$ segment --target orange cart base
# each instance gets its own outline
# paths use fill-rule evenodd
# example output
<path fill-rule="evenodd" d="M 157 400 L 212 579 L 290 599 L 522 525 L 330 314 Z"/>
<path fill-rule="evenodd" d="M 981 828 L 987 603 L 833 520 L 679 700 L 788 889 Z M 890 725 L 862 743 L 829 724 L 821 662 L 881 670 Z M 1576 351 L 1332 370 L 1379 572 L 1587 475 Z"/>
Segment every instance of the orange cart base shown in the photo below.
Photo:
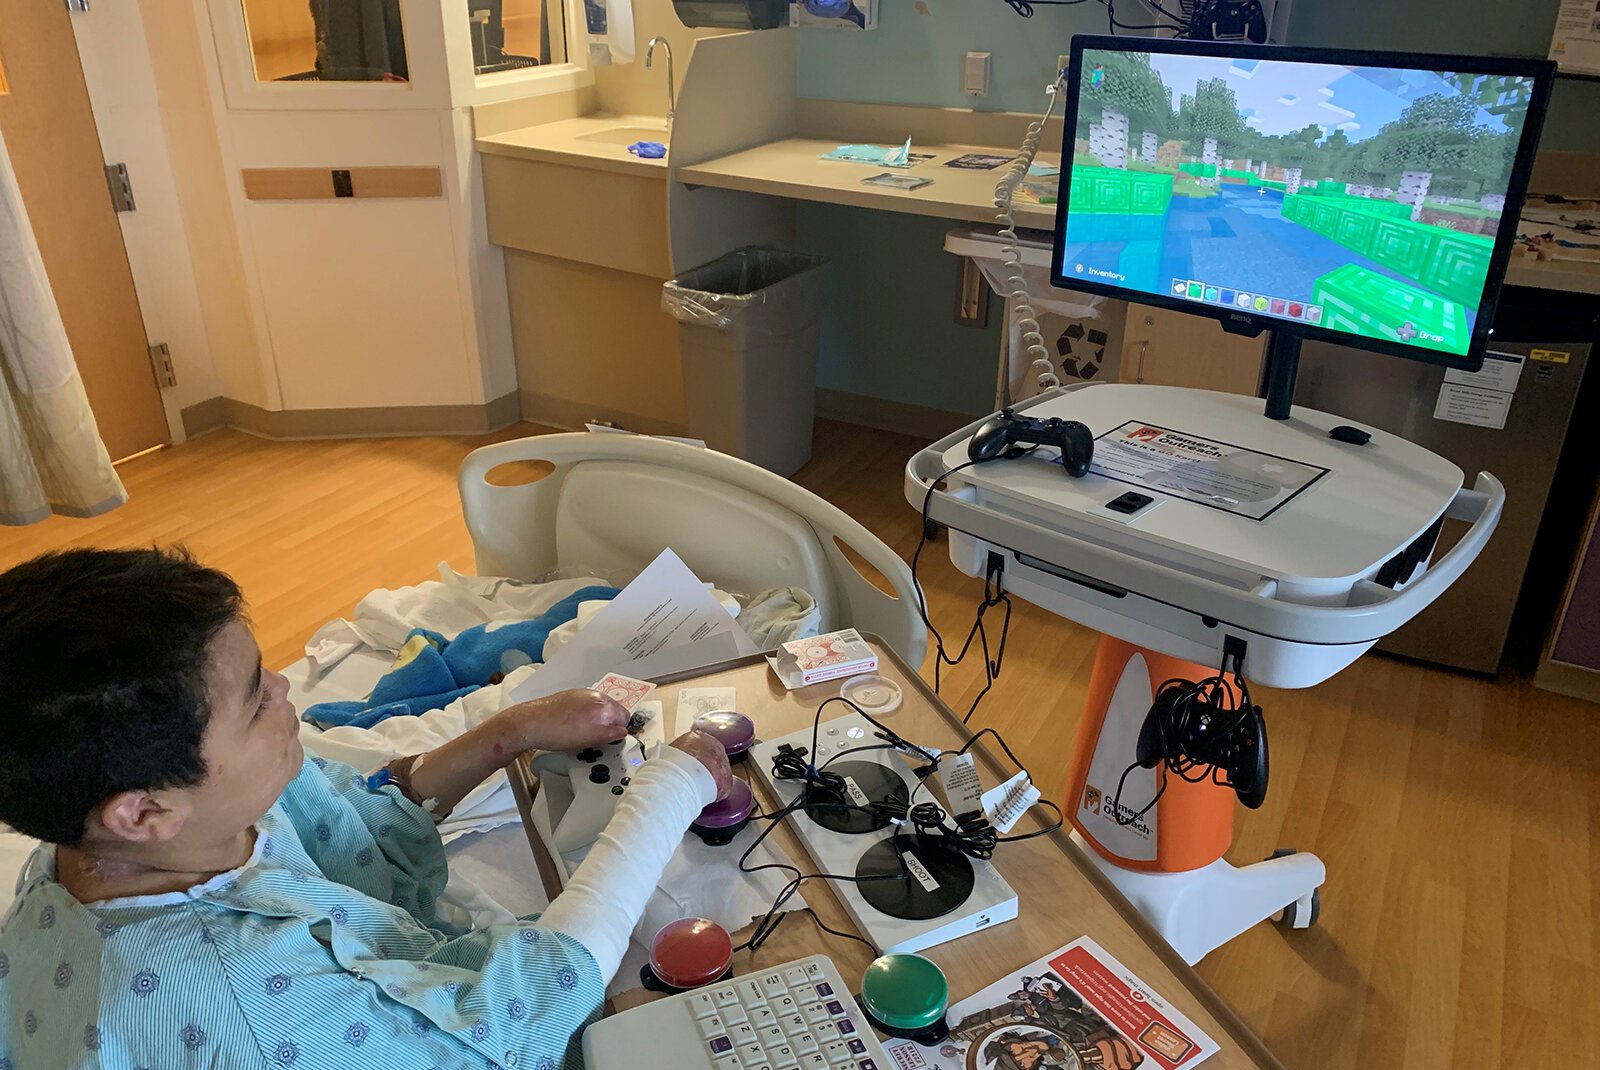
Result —
<path fill-rule="evenodd" d="M 1101 636 L 1062 806 L 1075 830 L 1072 838 L 1190 964 L 1262 920 L 1279 914 L 1289 927 L 1305 928 L 1315 919 L 1318 908 L 1316 889 L 1325 881 L 1325 867 L 1314 855 L 1295 853 L 1243 867 L 1234 867 L 1221 858 L 1231 843 L 1236 794 L 1208 779 L 1195 784 L 1157 769 L 1133 768 L 1138 735 L 1158 689 L 1169 679 L 1199 680 L 1215 674 L 1215 669 L 1169 657 L 1108 636 Z M 1154 804 L 1150 805 L 1164 779 L 1166 787 Z"/>
<path fill-rule="evenodd" d="M 1082 837 L 1106 859 L 1127 868 L 1153 872 L 1178 872 L 1198 869 L 1222 857 L 1231 842 L 1236 796 L 1233 790 L 1208 780 L 1193 784 L 1160 768 L 1127 770 L 1134 759 L 1138 736 L 1158 689 L 1169 679 L 1201 680 L 1214 675 L 1217 670 L 1157 653 L 1111 637 L 1101 636 L 1077 739 L 1063 808 Z"/>

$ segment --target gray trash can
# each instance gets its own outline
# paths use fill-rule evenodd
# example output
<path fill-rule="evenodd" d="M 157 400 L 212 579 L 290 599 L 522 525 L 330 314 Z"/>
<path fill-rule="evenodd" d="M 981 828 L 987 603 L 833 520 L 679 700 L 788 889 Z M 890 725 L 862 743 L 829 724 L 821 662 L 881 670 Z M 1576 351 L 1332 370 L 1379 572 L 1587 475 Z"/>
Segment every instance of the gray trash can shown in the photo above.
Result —
<path fill-rule="evenodd" d="M 828 274 L 826 258 L 748 246 L 686 272 L 664 286 L 661 306 L 678 320 L 686 412 L 690 433 L 718 451 L 734 455 L 787 477 L 810 459 L 815 402 L 815 373 Z"/>

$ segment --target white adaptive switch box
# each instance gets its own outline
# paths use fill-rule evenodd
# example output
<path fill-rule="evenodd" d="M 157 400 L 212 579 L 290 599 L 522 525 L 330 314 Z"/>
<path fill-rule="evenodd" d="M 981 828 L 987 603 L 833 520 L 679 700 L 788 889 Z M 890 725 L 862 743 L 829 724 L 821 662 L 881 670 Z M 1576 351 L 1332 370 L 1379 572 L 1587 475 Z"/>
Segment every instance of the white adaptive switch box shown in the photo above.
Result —
<path fill-rule="evenodd" d="M 967 95 L 976 96 L 983 96 L 987 94 L 989 84 L 991 60 L 991 52 L 967 52 L 964 65 L 964 88 Z"/>

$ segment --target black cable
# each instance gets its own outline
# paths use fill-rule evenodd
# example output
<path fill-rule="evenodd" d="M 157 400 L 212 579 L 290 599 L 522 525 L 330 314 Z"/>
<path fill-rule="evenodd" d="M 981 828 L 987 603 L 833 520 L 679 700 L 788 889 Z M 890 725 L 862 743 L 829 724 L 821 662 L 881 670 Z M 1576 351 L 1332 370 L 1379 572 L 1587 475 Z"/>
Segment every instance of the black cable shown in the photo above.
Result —
<path fill-rule="evenodd" d="M 957 654 L 952 658 L 946 650 L 942 635 L 931 621 L 918 571 L 921 555 L 928 541 L 929 515 L 932 497 L 937 487 L 954 474 L 983 461 L 970 460 L 947 470 L 929 483 L 921 508 L 922 532 L 910 563 L 919 616 L 935 642 L 934 688 L 937 695 L 942 689 L 942 668 L 947 665 L 953 668 L 964 660 L 975 639 L 979 640 L 983 653 L 985 685 L 974 698 L 962 722 L 967 725 L 1001 673 L 1011 617 L 1012 605 L 997 569 L 986 573 L 984 597 L 976 613 L 974 622 Z M 985 615 L 991 607 L 1004 604 L 1005 608 L 999 641 L 991 658 Z M 1036 446 L 1024 451 L 1031 454 Z"/>
<path fill-rule="evenodd" d="M 1237 734 L 1251 722 L 1255 710 L 1243 672 L 1243 656 L 1226 650 L 1217 674 L 1198 681 L 1176 678 L 1165 681 L 1157 690 L 1156 707 L 1149 716 L 1155 717 L 1159 743 L 1158 787 L 1148 804 L 1125 818 L 1122 796 L 1128 776 L 1141 765 L 1137 760 L 1123 770 L 1110 803 L 1112 819 L 1125 827 L 1137 823 L 1160 801 L 1168 785 L 1167 774 L 1173 774 L 1190 783 L 1199 783 L 1209 779 L 1220 786 L 1235 787 L 1230 779 L 1219 779 L 1223 765 L 1232 758 L 1239 742 Z"/>
<path fill-rule="evenodd" d="M 1011 837 L 1000 837 L 981 810 L 951 818 L 936 802 L 916 803 L 915 799 L 945 757 L 965 755 L 985 735 L 992 735 L 1008 758 L 1024 773 L 1028 772 L 996 730 L 986 727 L 963 744 L 959 750 L 935 752 L 909 742 L 848 699 L 838 695 L 820 703 L 814 716 L 811 751 L 781 750 L 772 757 L 774 779 L 801 782 L 795 798 L 772 813 L 760 815 L 769 821 L 739 858 L 739 870 L 747 874 L 776 869 L 792 874 L 745 942 L 734 949 L 754 952 L 777 931 L 787 913 L 781 910 L 807 880 L 832 880 L 859 883 L 890 880 L 907 881 L 912 875 L 903 850 L 896 850 L 901 872 L 867 877 L 824 873 L 807 873 L 786 861 L 749 866 L 750 856 L 783 819 L 796 812 L 821 808 L 851 809 L 886 818 L 900 827 L 892 834 L 897 847 L 908 839 L 903 827 L 909 825 L 918 842 L 988 860 L 999 843 L 1021 841 L 1059 830 L 1064 820 L 1059 805 L 1040 799 L 1058 815 L 1054 825 Z M 843 777 L 826 769 L 840 758 L 857 756 L 870 750 L 894 750 L 921 756 L 926 764 L 914 770 L 918 783 L 904 805 L 875 801 L 864 808 L 848 800 Z M 882 743 L 839 751 L 819 765 L 815 764 L 822 714 L 834 702 L 843 703 L 873 726 Z M 803 909 L 823 931 L 871 945 L 865 938 L 827 927 L 809 906 Z"/>
<path fill-rule="evenodd" d="M 796 894 L 805 881 L 819 879 L 862 883 L 874 881 L 911 879 L 908 868 L 901 873 L 866 877 L 823 873 L 806 873 L 790 863 L 776 862 L 750 867 L 748 858 L 783 819 L 796 811 L 821 805 L 858 808 L 846 801 L 843 777 L 822 771 L 831 760 L 819 768 L 814 765 L 823 710 L 837 701 L 848 706 L 879 730 L 878 735 L 886 741 L 882 748 L 909 749 L 935 761 L 937 756 L 904 740 L 850 700 L 837 696 L 824 701 L 818 706 L 814 719 L 811 750 L 805 756 L 791 749 L 773 756 L 774 779 L 792 779 L 801 781 L 801 788 L 794 800 L 771 815 L 769 823 L 754 839 L 739 858 L 740 872 L 755 873 L 778 868 L 794 875 L 784 886 L 743 947 L 755 951 L 775 930 L 784 904 Z M 839 802 L 820 803 L 812 797 L 817 789 L 838 796 Z M 847 753 L 857 753 L 868 748 L 857 748 Z"/>
<path fill-rule="evenodd" d="M 1172 23 L 1137 24 L 1123 23 L 1116 19 L 1113 0 L 1097 0 L 1106 7 L 1108 19 L 1113 35 L 1117 29 L 1167 29 L 1186 35 L 1189 24 L 1178 15 L 1174 15 L 1156 3 L 1146 1 L 1150 7 Z M 1042 6 L 1063 7 L 1088 3 L 1092 0 L 1004 0 L 1015 13 L 1024 18 L 1033 18 L 1037 8 Z"/>
<path fill-rule="evenodd" d="M 1090 0 L 1004 0 L 1018 15 L 1024 18 L 1030 18 L 1034 16 L 1036 6 L 1075 6 L 1079 4 L 1090 2 Z"/>
<path fill-rule="evenodd" d="M 787 917 L 793 914 L 802 913 L 809 915 L 816 926 L 824 932 L 856 941 L 864 944 L 876 952 L 876 947 L 869 941 L 857 934 L 834 929 L 823 922 L 812 907 L 806 906 L 777 915 L 770 926 L 762 935 L 762 939 L 758 943 L 754 934 L 750 940 L 733 947 L 734 954 L 748 949 L 754 954 L 765 940 L 773 935 Z"/>

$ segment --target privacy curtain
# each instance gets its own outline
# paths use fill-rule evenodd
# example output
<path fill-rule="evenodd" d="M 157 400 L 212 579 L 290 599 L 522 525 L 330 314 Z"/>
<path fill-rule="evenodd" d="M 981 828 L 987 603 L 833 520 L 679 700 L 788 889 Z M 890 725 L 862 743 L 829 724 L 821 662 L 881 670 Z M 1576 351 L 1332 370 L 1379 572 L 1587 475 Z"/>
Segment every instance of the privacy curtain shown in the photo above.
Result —
<path fill-rule="evenodd" d="M 3 138 L 0 134 L 0 525 L 32 524 L 54 513 L 79 517 L 95 516 L 125 502 L 126 494 L 101 439 L 83 388 Z"/>

